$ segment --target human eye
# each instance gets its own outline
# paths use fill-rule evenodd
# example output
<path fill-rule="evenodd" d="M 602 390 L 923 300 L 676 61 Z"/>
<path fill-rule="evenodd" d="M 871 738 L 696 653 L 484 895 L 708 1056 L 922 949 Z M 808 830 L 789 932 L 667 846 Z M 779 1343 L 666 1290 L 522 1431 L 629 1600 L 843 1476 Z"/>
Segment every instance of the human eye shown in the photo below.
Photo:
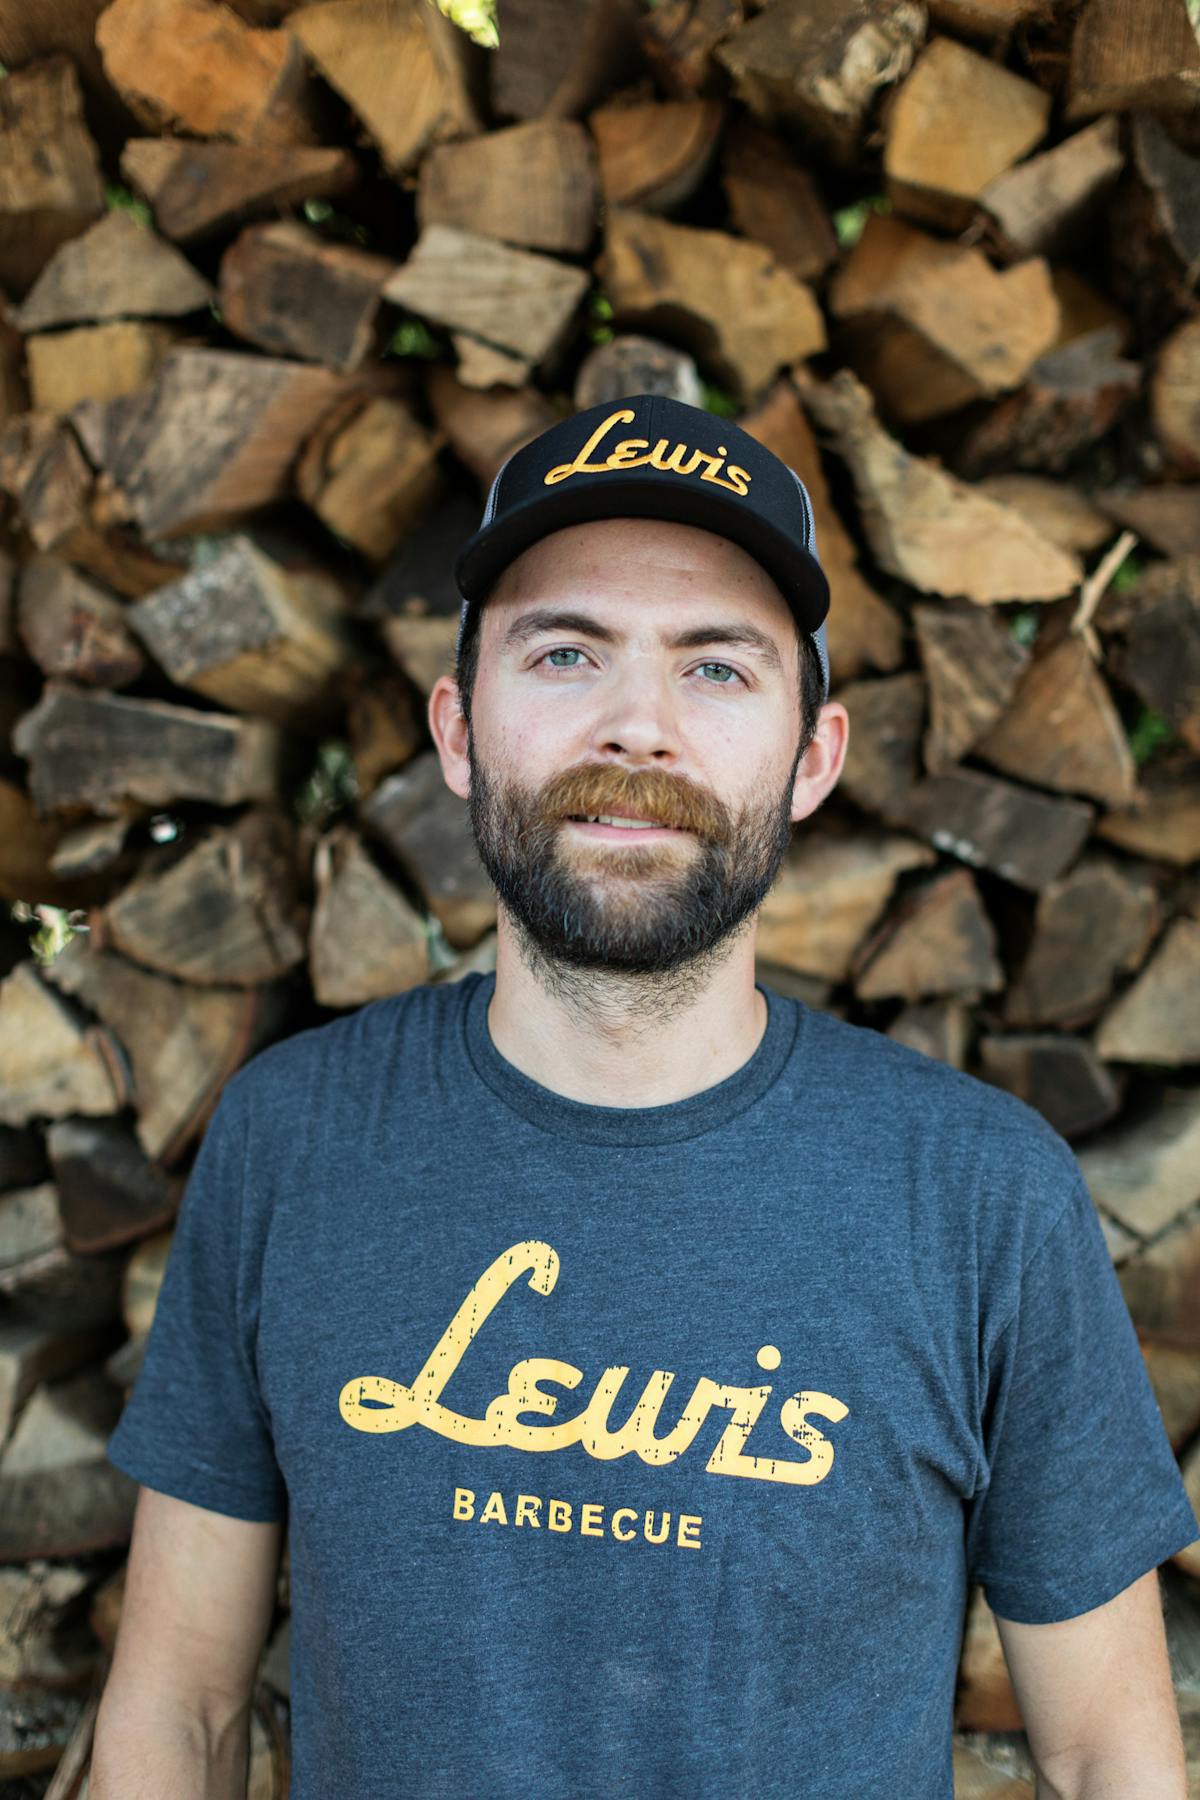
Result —
<path fill-rule="evenodd" d="M 536 667 L 547 662 L 549 658 L 572 655 L 580 656 L 584 654 L 579 647 L 571 646 L 558 646 L 549 649 L 536 658 L 532 666 Z M 548 663 L 551 668 L 567 670 L 577 668 L 580 664 L 571 664 L 559 662 Z"/>
<path fill-rule="evenodd" d="M 702 669 L 714 669 L 723 670 L 737 682 L 744 684 L 742 676 L 728 664 L 715 661 L 707 661 L 697 666 Z M 716 683 L 706 683 L 706 685 L 719 685 L 730 686 L 732 682 L 723 680 Z"/>

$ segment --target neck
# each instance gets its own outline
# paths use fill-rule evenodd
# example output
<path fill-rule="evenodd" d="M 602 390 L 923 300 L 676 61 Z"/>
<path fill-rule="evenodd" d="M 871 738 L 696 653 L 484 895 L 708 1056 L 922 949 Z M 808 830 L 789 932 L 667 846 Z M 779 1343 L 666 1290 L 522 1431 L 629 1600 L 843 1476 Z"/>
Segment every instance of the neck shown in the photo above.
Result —
<path fill-rule="evenodd" d="M 498 917 L 495 991 L 488 1010 L 488 1026 L 495 1048 L 521 1072 L 561 1096 L 594 1105 L 644 1107 L 673 1103 L 717 1084 L 746 1063 L 760 1044 L 767 1024 L 767 1002 L 755 986 L 754 926 L 730 936 L 713 957 L 661 975 L 645 976 L 605 970 L 581 970 L 549 962 L 520 934 L 502 906 Z"/>

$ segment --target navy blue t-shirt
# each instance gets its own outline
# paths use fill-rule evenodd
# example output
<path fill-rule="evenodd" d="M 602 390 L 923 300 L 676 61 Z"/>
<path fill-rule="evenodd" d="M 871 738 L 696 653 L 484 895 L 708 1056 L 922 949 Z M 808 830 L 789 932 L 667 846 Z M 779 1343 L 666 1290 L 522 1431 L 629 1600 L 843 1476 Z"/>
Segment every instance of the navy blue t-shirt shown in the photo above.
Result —
<path fill-rule="evenodd" d="M 107 1449 L 114 1464 L 145 1485 L 245 1520 L 286 1519 L 290 1552 L 293 1800 L 848 1800 L 951 1800 L 952 1707 L 969 1583 L 1009 1620 L 1055 1622 L 1094 1608 L 1200 1536 L 1098 1219 L 1071 1147 L 1018 1099 L 893 1041 L 766 989 L 769 1022 L 755 1054 L 726 1080 L 673 1104 L 627 1109 L 571 1101 L 519 1072 L 493 1045 L 486 1018 L 496 976 L 471 973 L 456 983 L 423 985 L 268 1046 L 227 1083 L 187 1185 L 141 1372 Z"/>

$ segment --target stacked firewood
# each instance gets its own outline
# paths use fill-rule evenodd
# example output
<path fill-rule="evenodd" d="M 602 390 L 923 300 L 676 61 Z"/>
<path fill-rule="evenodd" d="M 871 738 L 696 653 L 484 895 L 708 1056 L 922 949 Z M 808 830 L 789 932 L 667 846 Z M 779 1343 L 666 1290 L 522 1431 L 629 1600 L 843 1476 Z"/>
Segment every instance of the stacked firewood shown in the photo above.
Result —
<path fill-rule="evenodd" d="M 61 0 L 0 0 L 0 1198 L 0 1776 L 10 1794 L 84 1794 L 91 1721 L 117 1617 L 135 1491 L 102 1454 L 140 1360 L 190 1159 L 225 1080 L 266 1042 L 382 996 L 493 964 L 495 898 L 430 741 L 424 701 L 452 660 L 458 610 L 451 565 L 503 457 L 559 417 L 628 391 L 661 390 L 738 420 L 804 476 L 831 585 L 832 693 L 851 713 L 850 753 L 836 793 L 801 829 L 760 918 L 760 978 L 1020 1094 L 1073 1143 L 1096 1201 L 1173 1446 L 1200 1503 L 1200 52 L 1192 0 L 499 0 L 495 49 L 472 41 L 427 0 Z M 962 1796 L 1031 1795 L 1030 1764 L 993 1617 L 974 1591 L 962 1651 L 955 1762 Z M 255 1711 L 253 1794 L 287 1791 L 287 1557 Z M 1179 1699 L 1200 1794 L 1200 1544 L 1167 1571 Z"/>

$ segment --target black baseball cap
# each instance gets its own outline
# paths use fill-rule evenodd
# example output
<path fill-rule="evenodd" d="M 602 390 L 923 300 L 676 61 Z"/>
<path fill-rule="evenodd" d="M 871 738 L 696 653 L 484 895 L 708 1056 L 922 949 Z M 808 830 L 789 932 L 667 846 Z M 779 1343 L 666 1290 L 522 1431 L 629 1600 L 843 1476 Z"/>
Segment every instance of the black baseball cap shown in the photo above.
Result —
<path fill-rule="evenodd" d="M 822 668 L 823 699 L 828 697 L 830 675 L 824 623 L 831 597 L 817 551 L 812 504 L 796 471 L 734 422 L 666 395 L 643 393 L 603 402 L 560 421 L 508 456 L 493 479 L 480 526 L 461 548 L 453 568 L 461 604 L 456 657 L 478 622 L 480 608 L 502 570 L 532 543 L 559 529 L 586 521 L 625 516 L 657 518 L 701 527 L 737 542 L 768 571 L 790 604 L 800 630 L 813 638 Z"/>

